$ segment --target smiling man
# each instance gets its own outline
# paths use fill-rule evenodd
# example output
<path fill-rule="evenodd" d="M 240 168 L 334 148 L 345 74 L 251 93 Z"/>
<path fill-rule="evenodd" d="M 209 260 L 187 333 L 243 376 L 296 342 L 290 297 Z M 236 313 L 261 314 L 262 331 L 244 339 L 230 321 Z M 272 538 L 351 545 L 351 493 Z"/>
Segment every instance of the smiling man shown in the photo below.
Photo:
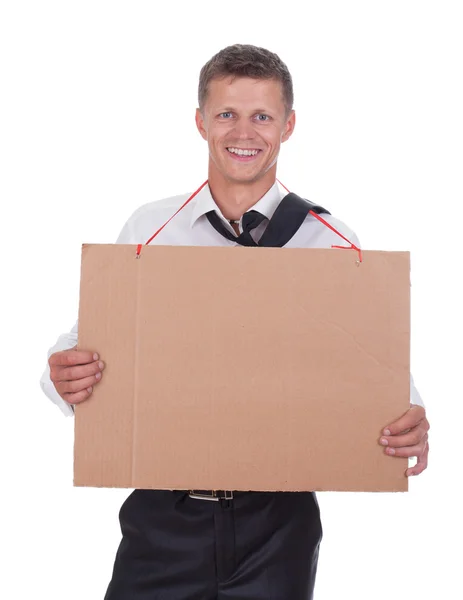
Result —
<path fill-rule="evenodd" d="M 295 123 L 295 113 L 292 109 L 293 97 L 291 79 L 286 69 L 275 60 L 274 70 L 279 69 L 280 77 L 260 79 L 229 76 L 220 71 L 220 58 L 215 58 L 204 67 L 201 73 L 199 93 L 199 107 L 196 113 L 197 128 L 209 145 L 209 185 L 215 201 L 226 218 L 237 220 L 275 184 L 277 163 L 280 147 L 292 134 Z M 254 68 L 257 72 L 260 68 L 255 64 Z"/>
<path fill-rule="evenodd" d="M 195 192 L 158 201 L 142 206 L 129 218 L 118 239 L 118 243 L 141 244 L 150 238 L 150 243 L 201 246 L 273 246 L 329 248 L 338 242 L 340 233 L 357 248 L 359 243 L 354 233 L 345 225 L 322 208 L 285 191 L 276 180 L 277 161 L 282 143 L 289 139 L 295 127 L 292 81 L 288 69 L 276 54 L 255 46 L 235 45 L 218 52 L 201 70 L 199 86 L 199 107 L 196 112 L 197 127 L 209 148 L 208 181 Z M 106 594 L 106 600 L 214 600 L 311 600 L 313 594 L 322 530 L 317 500 L 314 493 L 268 493 L 203 490 L 166 491 L 135 490 L 126 500 L 119 513 L 123 538 L 115 559 L 113 575 Z M 49 365 L 42 379 L 43 390 L 66 414 L 73 415 L 73 404 L 88 400 L 103 375 L 104 365 L 96 350 L 76 351 L 77 325 L 69 333 L 62 335 L 49 353 Z M 419 475 L 427 466 L 429 426 L 421 400 L 411 380 L 411 409 L 386 427 L 378 443 L 384 445 L 386 453 L 404 457 L 418 457 L 418 462 L 407 470 L 407 475 Z M 322 212 L 329 228 L 315 217 Z M 230 372 L 230 385 L 238 374 Z"/>

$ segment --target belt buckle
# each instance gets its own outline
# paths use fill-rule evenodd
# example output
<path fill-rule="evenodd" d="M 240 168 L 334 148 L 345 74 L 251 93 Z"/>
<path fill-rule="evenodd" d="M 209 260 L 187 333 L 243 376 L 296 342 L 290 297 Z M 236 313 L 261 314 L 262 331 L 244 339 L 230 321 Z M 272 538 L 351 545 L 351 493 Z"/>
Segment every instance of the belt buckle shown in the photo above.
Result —
<path fill-rule="evenodd" d="M 189 493 L 189 497 L 195 499 L 205 500 L 210 501 L 214 501 L 218 502 L 219 500 L 219 496 L 218 498 L 215 491 L 211 491 L 210 493 L 198 493 L 200 492 L 194 490 L 190 490 Z"/>
<path fill-rule="evenodd" d="M 205 492 L 196 490 L 189 490 L 189 497 L 196 499 L 211 501 L 216 501 L 217 503 L 220 499 L 229 500 L 233 500 L 234 496 L 233 495 L 233 491 L 224 491 L 222 495 L 217 495 L 217 492 L 213 490 Z"/>

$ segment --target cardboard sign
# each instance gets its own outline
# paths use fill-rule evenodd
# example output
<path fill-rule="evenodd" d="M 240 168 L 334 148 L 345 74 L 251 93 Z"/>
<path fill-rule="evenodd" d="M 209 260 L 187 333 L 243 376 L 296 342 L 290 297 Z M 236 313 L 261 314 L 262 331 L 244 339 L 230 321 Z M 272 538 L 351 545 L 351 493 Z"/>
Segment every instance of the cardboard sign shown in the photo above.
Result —
<path fill-rule="evenodd" d="M 75 485 L 162 489 L 290 491 L 316 490 L 367 491 L 406 491 L 408 459 L 387 456 L 378 441 L 384 427 L 408 411 L 410 398 L 410 265 L 408 252 L 364 251 L 362 264 L 354 250 L 218 247 L 146 246 L 137 260 L 136 246 L 128 245 L 83 245 L 78 348 L 97 351 L 107 366 L 90 399 L 75 407 Z"/>

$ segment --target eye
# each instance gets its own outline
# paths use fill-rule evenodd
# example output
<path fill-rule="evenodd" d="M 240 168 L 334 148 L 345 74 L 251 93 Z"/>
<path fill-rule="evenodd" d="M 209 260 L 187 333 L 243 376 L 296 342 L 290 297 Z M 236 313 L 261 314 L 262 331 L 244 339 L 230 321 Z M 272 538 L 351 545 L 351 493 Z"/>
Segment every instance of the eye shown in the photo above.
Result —
<path fill-rule="evenodd" d="M 219 117 L 226 119 L 230 118 L 232 115 L 232 113 L 230 112 L 224 112 L 219 114 Z"/>
<path fill-rule="evenodd" d="M 258 114 L 257 116 L 257 120 L 262 122 L 269 121 L 271 117 L 265 114 Z"/>

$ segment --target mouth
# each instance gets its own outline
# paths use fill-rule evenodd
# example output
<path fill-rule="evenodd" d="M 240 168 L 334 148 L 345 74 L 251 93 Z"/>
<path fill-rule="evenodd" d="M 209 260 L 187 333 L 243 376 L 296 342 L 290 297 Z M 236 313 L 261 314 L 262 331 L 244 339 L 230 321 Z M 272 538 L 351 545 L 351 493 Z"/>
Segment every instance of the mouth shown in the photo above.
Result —
<path fill-rule="evenodd" d="M 250 162 L 254 161 L 263 150 L 250 148 L 251 149 L 243 149 L 235 147 L 227 147 L 226 151 L 230 158 L 239 162 Z"/>

